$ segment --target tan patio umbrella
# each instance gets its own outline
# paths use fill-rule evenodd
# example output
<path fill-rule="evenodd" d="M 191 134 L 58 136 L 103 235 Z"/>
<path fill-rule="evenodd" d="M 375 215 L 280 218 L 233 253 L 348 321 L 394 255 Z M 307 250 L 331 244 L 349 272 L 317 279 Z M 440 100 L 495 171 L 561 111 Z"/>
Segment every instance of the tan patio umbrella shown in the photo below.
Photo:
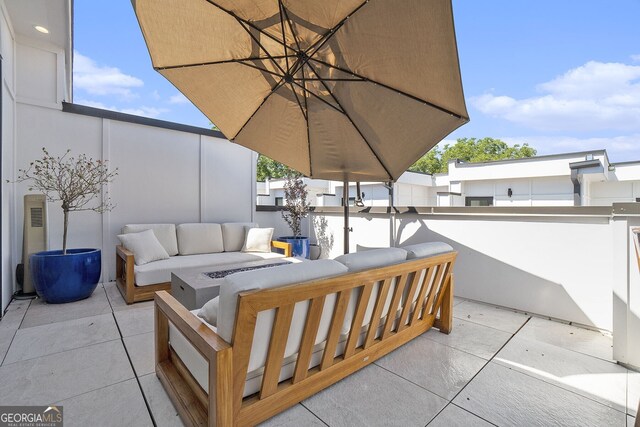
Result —
<path fill-rule="evenodd" d="M 214 123 L 228 139 L 290 166 L 309 177 L 343 181 L 394 181 L 414 162 L 452 131 L 468 121 L 462 87 L 450 0 L 132 0 L 155 69 L 168 79 Z"/>

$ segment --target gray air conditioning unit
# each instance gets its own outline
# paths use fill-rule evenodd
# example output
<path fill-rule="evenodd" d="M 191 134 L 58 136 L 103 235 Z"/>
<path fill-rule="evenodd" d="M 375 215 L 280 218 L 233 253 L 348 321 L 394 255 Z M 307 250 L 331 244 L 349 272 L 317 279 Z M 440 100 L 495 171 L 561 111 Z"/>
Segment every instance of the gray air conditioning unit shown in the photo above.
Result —
<path fill-rule="evenodd" d="M 22 294 L 32 294 L 35 292 L 29 271 L 29 256 L 34 253 L 46 250 L 48 245 L 47 232 L 47 211 L 46 196 L 41 194 L 29 194 L 24 196 L 24 214 L 23 243 L 22 262 L 23 266 L 22 279 Z M 20 276 L 17 281 L 20 282 Z"/>

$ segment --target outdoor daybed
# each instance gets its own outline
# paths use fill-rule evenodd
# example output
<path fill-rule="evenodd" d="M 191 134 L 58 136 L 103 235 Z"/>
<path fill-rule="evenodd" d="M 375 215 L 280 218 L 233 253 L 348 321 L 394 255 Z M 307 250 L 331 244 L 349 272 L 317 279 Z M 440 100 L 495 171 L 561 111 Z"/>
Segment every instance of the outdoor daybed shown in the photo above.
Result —
<path fill-rule="evenodd" d="M 453 287 L 453 266 L 457 253 L 444 243 L 435 242 L 400 248 L 380 249 L 340 256 L 334 260 L 320 260 L 232 274 L 225 278 L 218 297 L 208 302 L 200 312 L 190 312 L 166 292 L 158 292 L 155 298 L 156 372 L 186 425 L 233 426 L 255 425 L 288 408 L 380 358 L 434 326 L 448 334 L 452 327 Z"/>
<path fill-rule="evenodd" d="M 116 284 L 127 304 L 153 299 L 155 291 L 169 291 L 171 287 L 171 273 L 183 269 L 191 269 L 224 265 L 238 265 L 263 259 L 281 258 L 291 256 L 291 244 L 271 240 L 273 229 L 259 229 L 255 223 L 196 223 L 175 225 L 171 224 L 135 224 L 125 225 L 119 238 L 123 244 L 116 247 Z M 282 249 L 283 254 L 272 252 L 272 248 Z"/>

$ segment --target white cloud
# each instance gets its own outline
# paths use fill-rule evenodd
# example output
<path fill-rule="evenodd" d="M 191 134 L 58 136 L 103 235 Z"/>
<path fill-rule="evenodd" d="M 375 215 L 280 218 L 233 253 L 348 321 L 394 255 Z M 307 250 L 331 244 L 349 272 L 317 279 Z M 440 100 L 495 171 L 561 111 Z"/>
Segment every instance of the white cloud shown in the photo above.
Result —
<path fill-rule="evenodd" d="M 169 102 L 171 104 L 187 104 L 190 102 L 181 92 L 177 94 L 170 97 Z"/>
<path fill-rule="evenodd" d="M 92 95 L 116 95 L 126 99 L 134 98 L 135 96 L 131 89 L 143 86 L 143 81 L 135 77 L 122 73 L 118 68 L 105 66 L 100 66 L 92 59 L 74 51 L 74 68 L 73 72 L 74 84 L 78 89 L 81 89 Z"/>
<path fill-rule="evenodd" d="M 640 131 L 640 66 L 617 63 L 604 63 L 591 61 L 560 76 L 551 81 L 538 85 L 537 89 L 541 92 L 541 96 L 519 99 L 503 95 L 486 94 L 471 98 L 472 105 L 482 112 L 491 116 L 502 118 L 535 129 L 549 131 L 573 131 L 577 132 L 609 130 L 622 131 Z"/>
<path fill-rule="evenodd" d="M 120 108 L 113 106 L 108 106 L 100 102 L 82 99 L 76 99 L 75 103 L 92 107 L 97 108 L 129 114 L 152 118 L 156 118 L 161 115 L 165 113 L 171 111 L 167 109 L 153 107 L 143 106 L 131 108 Z"/>
<path fill-rule="evenodd" d="M 640 160 L 640 133 L 625 135 L 613 137 L 599 137 L 581 138 L 566 136 L 536 136 L 502 137 L 498 138 L 511 145 L 528 143 L 532 147 L 537 149 L 538 155 L 553 154 L 558 154 L 581 151 L 598 150 L 606 149 L 609 155 L 611 161 Z"/>

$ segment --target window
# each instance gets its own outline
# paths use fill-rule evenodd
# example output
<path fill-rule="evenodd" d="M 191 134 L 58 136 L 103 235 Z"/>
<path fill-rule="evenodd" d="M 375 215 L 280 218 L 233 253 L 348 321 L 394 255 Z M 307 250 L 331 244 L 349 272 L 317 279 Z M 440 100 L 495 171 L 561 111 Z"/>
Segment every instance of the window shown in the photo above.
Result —
<path fill-rule="evenodd" d="M 284 206 L 284 201 L 283 197 L 275 197 L 275 206 Z"/>
<path fill-rule="evenodd" d="M 487 206 L 493 206 L 493 197 L 466 197 L 465 200 L 465 206 L 474 206 L 478 207 Z"/>
<path fill-rule="evenodd" d="M 355 197 L 349 197 L 349 205 L 350 207 L 354 207 L 355 205 Z M 344 198 L 341 198 L 341 202 L 340 206 L 344 206 Z"/>

